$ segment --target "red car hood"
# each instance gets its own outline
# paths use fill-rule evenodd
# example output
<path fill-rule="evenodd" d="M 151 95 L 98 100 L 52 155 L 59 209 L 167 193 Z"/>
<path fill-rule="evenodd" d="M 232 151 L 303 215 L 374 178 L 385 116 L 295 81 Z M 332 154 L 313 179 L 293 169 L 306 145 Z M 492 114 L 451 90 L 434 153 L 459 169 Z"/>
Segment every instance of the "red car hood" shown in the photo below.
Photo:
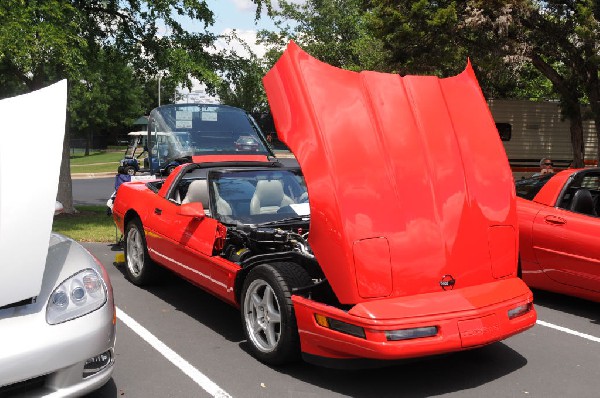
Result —
<path fill-rule="evenodd" d="M 513 177 L 493 120 L 470 65 L 458 76 L 444 79 L 428 76 L 404 76 L 371 72 L 357 73 L 338 69 L 312 58 L 292 42 L 277 63 L 263 79 L 279 136 L 294 153 L 304 173 L 310 197 L 311 221 L 309 240 L 316 258 L 341 303 L 357 303 L 368 299 L 408 295 L 469 286 L 515 275 L 517 260 L 517 229 Z"/>

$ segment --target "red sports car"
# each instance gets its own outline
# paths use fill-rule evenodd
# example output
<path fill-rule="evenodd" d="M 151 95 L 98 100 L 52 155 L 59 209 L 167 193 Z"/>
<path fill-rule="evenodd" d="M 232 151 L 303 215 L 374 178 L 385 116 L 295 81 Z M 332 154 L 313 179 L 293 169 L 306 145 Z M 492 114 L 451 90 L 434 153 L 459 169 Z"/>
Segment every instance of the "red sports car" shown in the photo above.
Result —
<path fill-rule="evenodd" d="M 279 134 L 295 155 L 302 169 L 285 168 L 276 162 L 240 162 L 214 154 L 209 161 L 180 166 L 164 181 L 126 183 L 119 190 L 113 207 L 114 218 L 125 237 L 126 275 L 133 283 L 143 284 L 152 277 L 157 265 L 167 268 L 241 309 L 241 318 L 251 353 L 268 364 L 281 364 L 302 355 L 306 360 L 330 366 L 359 366 L 366 360 L 391 360 L 469 349 L 496 342 L 534 326 L 536 318 L 531 291 L 517 275 L 518 239 L 515 191 L 512 175 L 490 113 L 470 66 L 460 75 L 447 79 L 344 71 L 319 62 L 292 44 L 263 80 Z M 181 114 L 191 121 L 197 118 L 194 112 Z"/>
<path fill-rule="evenodd" d="M 520 270 L 523 280 L 531 287 L 567 294 L 600 302 L 600 246 L 597 241 L 600 231 L 600 168 L 591 169 L 569 169 L 558 173 L 517 181 L 516 185 L 520 235 Z"/>

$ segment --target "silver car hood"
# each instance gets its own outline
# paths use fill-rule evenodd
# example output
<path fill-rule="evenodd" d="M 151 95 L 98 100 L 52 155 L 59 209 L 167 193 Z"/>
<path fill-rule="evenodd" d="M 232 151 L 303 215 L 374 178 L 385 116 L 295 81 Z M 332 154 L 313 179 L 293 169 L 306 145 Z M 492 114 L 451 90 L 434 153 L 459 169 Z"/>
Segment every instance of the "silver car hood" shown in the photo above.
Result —
<path fill-rule="evenodd" d="M 48 250 L 58 186 L 65 124 L 67 91 L 67 82 L 64 80 L 51 86 L 28 94 L 6 99 L 0 101 L 0 114 L 2 118 L 0 131 L 0 307 L 36 297 L 40 292 Z"/>

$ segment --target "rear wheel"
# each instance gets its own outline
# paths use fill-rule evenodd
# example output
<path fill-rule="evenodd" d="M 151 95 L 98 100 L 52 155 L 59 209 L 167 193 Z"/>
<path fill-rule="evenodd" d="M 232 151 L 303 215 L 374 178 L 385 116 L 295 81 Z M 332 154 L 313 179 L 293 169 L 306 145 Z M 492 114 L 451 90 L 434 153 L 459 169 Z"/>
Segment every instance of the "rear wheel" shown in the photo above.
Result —
<path fill-rule="evenodd" d="M 140 286 L 151 282 L 157 274 L 157 267 L 149 257 L 147 247 L 146 241 L 142 225 L 139 217 L 128 222 L 125 233 L 124 247 L 125 257 L 125 273 L 127 278 L 136 285 Z"/>
<path fill-rule="evenodd" d="M 292 288 L 306 286 L 311 282 L 309 275 L 299 266 L 293 263 L 274 263 L 257 266 L 249 273 L 244 283 L 241 299 L 242 321 L 244 328 L 244 332 L 253 355 L 261 361 L 271 365 L 278 365 L 295 360 L 299 357 L 300 347 L 296 320 L 291 299 Z"/>

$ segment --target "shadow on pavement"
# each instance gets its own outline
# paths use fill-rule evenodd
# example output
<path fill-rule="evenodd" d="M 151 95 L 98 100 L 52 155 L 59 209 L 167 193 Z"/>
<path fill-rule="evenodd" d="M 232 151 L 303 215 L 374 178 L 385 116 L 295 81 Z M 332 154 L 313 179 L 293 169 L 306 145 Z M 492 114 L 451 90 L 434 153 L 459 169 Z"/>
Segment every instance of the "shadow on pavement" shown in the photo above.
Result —
<path fill-rule="evenodd" d="M 600 303 L 550 292 L 534 289 L 532 289 L 534 294 L 534 304 L 538 304 L 542 306 L 583 318 L 588 319 L 594 324 L 600 324 Z"/>

